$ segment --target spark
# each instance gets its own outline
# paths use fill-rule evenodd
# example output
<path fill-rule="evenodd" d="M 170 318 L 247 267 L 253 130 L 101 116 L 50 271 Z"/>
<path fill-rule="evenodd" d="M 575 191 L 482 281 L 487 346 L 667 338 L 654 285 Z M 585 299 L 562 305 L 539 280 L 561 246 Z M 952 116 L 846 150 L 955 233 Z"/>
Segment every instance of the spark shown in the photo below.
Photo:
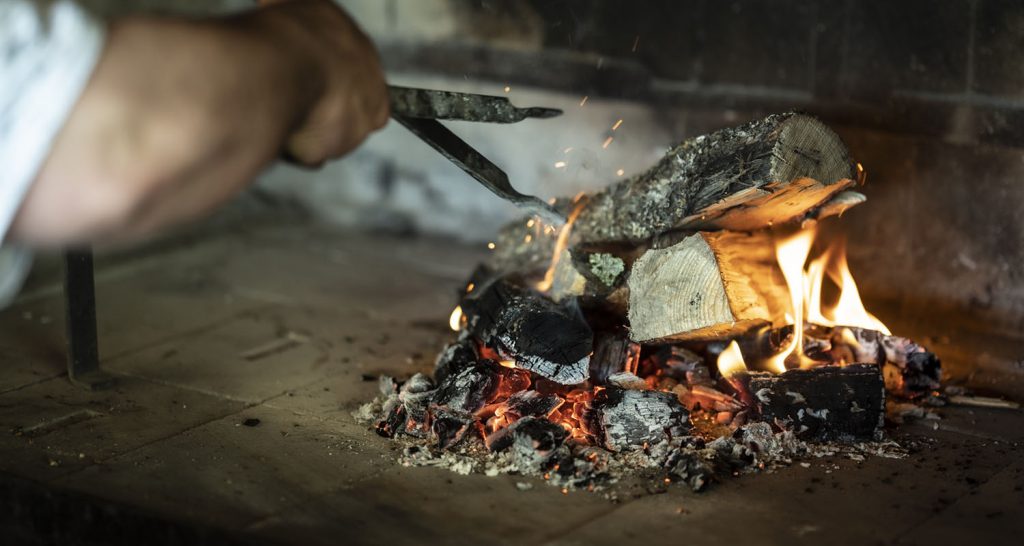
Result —
<path fill-rule="evenodd" d="M 511 92 L 511 87 L 507 85 L 504 87 L 504 91 L 506 94 Z"/>
<path fill-rule="evenodd" d="M 569 154 L 573 149 L 573 147 L 568 147 L 564 149 L 563 153 L 565 154 Z"/>
<path fill-rule="evenodd" d="M 579 106 L 583 106 L 587 103 L 589 96 L 584 96 L 581 101 L 580 100 Z"/>
<path fill-rule="evenodd" d="M 493 250 L 494 250 L 496 246 L 494 242 L 489 242 L 487 245 L 488 249 Z"/>
<path fill-rule="evenodd" d="M 616 175 L 619 176 L 623 176 L 625 171 L 621 168 L 616 171 Z"/>
<path fill-rule="evenodd" d="M 610 136 L 609 135 L 602 145 L 602 149 L 607 149 L 609 145 L 613 142 L 614 138 Z"/>
<path fill-rule="evenodd" d="M 632 48 L 632 52 L 637 52 L 639 44 L 640 38 L 638 34 L 635 38 Z"/>
<path fill-rule="evenodd" d="M 554 164 L 554 167 L 559 169 L 567 167 L 566 166 L 566 162 L 564 161 L 559 161 Z"/>
<path fill-rule="evenodd" d="M 621 125 L 623 123 L 623 119 L 619 119 L 611 128 L 612 131 L 614 131 L 618 129 Z"/>

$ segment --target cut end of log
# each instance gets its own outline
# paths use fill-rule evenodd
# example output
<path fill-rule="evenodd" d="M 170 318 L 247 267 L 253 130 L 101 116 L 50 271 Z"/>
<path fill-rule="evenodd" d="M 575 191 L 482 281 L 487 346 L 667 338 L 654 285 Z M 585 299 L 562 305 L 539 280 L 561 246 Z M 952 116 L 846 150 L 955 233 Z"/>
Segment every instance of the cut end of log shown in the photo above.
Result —
<path fill-rule="evenodd" d="M 750 234 L 725 232 L 695 234 L 668 248 L 649 250 L 635 262 L 627 282 L 630 298 L 628 316 L 632 339 L 636 342 L 714 339 L 732 337 L 769 324 L 784 322 L 788 295 L 776 265 L 770 235 L 763 233 Z"/>

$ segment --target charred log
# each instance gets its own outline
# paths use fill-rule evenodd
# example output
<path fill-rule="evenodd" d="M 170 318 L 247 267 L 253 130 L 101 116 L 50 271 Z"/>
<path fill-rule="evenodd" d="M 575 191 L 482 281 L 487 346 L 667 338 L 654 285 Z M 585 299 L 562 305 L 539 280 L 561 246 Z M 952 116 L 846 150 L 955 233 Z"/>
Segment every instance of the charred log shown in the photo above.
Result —
<path fill-rule="evenodd" d="M 885 387 L 880 368 L 876 365 L 859 365 L 835 366 L 789 370 L 779 375 L 756 372 L 751 374 L 750 389 L 757 401 L 757 409 L 762 419 L 772 422 L 787 430 L 791 430 L 802 439 L 851 441 L 882 439 L 885 405 Z"/>
<path fill-rule="evenodd" d="M 461 304 L 467 318 L 469 331 L 503 358 L 514 360 L 518 367 L 563 384 L 577 384 L 586 380 L 593 341 L 593 335 L 588 324 L 570 302 L 563 304 L 555 303 L 538 292 L 517 286 L 505 279 L 498 279 L 471 291 Z"/>

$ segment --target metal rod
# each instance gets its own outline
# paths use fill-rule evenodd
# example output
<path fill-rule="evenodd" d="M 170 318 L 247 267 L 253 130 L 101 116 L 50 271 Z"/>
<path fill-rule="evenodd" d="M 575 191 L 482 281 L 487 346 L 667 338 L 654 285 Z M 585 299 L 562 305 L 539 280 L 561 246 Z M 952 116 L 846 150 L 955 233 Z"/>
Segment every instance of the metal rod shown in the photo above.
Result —
<path fill-rule="evenodd" d="M 71 382 L 92 390 L 101 390 L 111 387 L 114 383 L 114 378 L 100 369 L 98 345 L 96 305 L 93 268 L 93 257 L 90 250 L 83 251 L 67 251 L 64 256 L 64 290 L 66 310 L 68 358 L 68 375 Z"/>

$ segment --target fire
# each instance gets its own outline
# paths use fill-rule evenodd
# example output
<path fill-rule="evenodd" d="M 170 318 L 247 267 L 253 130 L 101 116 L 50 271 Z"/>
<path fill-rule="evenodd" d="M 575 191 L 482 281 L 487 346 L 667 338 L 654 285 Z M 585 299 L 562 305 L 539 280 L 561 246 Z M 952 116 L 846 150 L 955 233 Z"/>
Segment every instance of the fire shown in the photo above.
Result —
<path fill-rule="evenodd" d="M 463 314 L 461 306 L 457 306 L 452 312 L 449 318 L 449 325 L 452 331 L 458 332 L 461 328 L 461 325 Z"/>
<path fill-rule="evenodd" d="M 786 316 L 794 326 L 794 334 L 783 350 L 768 360 L 770 370 L 780 373 L 786 370 L 785 362 L 794 352 L 802 367 L 815 364 L 803 354 L 803 333 L 805 323 L 831 327 L 838 326 L 860 327 L 881 332 L 889 336 L 890 331 L 880 320 L 866 310 L 861 299 L 846 258 L 845 245 L 842 240 L 838 240 L 804 267 L 817 230 L 812 227 L 798 232 L 777 243 L 776 255 L 790 294 L 791 314 Z M 830 306 L 823 304 L 823 289 L 826 276 L 838 287 L 838 297 L 835 304 Z"/>
<path fill-rule="evenodd" d="M 812 229 L 803 229 L 777 243 L 776 248 L 776 256 L 789 290 L 794 333 L 786 347 L 779 353 L 768 359 L 767 365 L 773 372 L 782 373 L 786 368 L 785 361 L 794 352 L 799 357 L 803 355 L 802 349 L 804 316 L 805 275 L 804 264 L 810 251 L 816 230 Z"/>
<path fill-rule="evenodd" d="M 717 366 L 720 373 L 724 378 L 730 378 L 736 375 L 747 371 L 743 356 L 737 343 L 734 339 L 719 356 L 717 362 Z"/>
<path fill-rule="evenodd" d="M 844 245 L 840 244 L 841 252 L 831 254 L 836 255 L 831 263 L 831 267 L 827 271 L 828 275 L 839 288 L 840 294 L 838 301 L 828 312 L 834 325 L 850 326 L 879 331 L 887 335 L 891 334 L 890 330 L 877 318 L 866 310 L 862 302 L 855 282 L 848 266 Z"/>
<path fill-rule="evenodd" d="M 536 289 L 542 292 L 547 292 L 551 287 L 553 283 L 557 267 L 563 253 L 567 247 L 573 224 L 585 205 L 584 193 L 579 193 L 574 200 L 575 205 L 567 220 L 566 224 L 561 227 L 557 238 L 550 264 L 543 279 L 535 285 Z"/>

